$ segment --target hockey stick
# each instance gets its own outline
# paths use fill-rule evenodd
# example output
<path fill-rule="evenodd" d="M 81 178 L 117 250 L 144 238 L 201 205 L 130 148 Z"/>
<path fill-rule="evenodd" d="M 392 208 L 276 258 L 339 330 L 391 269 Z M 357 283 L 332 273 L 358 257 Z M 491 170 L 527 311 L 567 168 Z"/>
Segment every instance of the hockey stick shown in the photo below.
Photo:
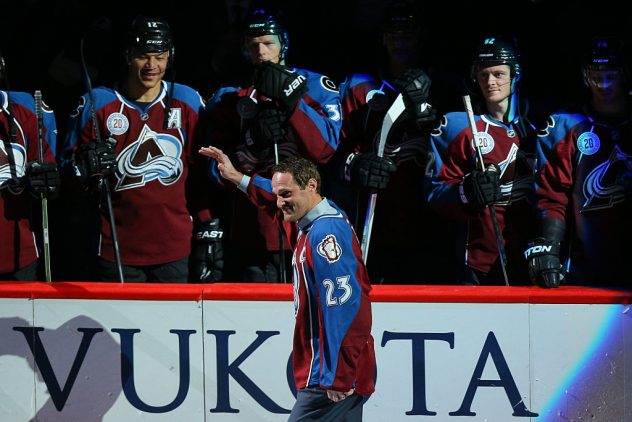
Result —
<path fill-rule="evenodd" d="M 122 284 L 124 282 L 121 259 L 120 257 L 119 246 L 113 211 L 111 193 L 109 182 L 106 175 L 100 178 L 100 182 L 104 188 L 107 205 L 108 213 L 112 236 L 114 252 L 119 280 Z M 95 131 L 97 142 L 103 142 L 94 105 L 94 95 L 90 78 L 84 56 L 84 41 L 82 38 L 80 46 L 80 57 L 86 85 L 90 99 L 90 110 L 93 124 Z"/>
<path fill-rule="evenodd" d="M 279 268 L 279 278 L 282 283 L 287 283 L 287 278 L 285 264 L 285 243 L 283 223 L 283 217 L 279 221 L 278 234 L 279 232 L 279 257 L 280 261 Z M 275 136 L 274 142 L 274 146 L 275 164 L 279 164 L 278 141 L 279 141 Z"/>
<path fill-rule="evenodd" d="M 49 224 L 47 202 L 47 198 L 44 193 L 40 193 L 42 213 L 42 226 L 43 236 L 44 258 L 45 277 L 47 282 L 52 282 L 50 259 Z M 37 119 L 38 145 L 39 158 L 40 164 L 44 164 L 43 137 L 43 126 L 42 103 L 42 96 L 40 90 L 36 90 L 34 94 L 36 115 Z"/>
<path fill-rule="evenodd" d="M 379 157 L 383 157 L 386 140 L 391 129 L 394 123 L 403 112 L 405 110 L 405 106 L 402 94 L 400 93 L 388 110 L 382 122 L 377 154 Z M 363 232 L 361 247 L 363 254 L 364 263 L 366 264 L 368 258 L 368 254 L 377 197 L 377 192 L 373 191 L 369 199 Z"/>
<path fill-rule="evenodd" d="M 505 285 L 509 287 L 509 282 L 506 267 L 506 258 L 502 233 L 499 226 L 494 205 L 488 206 L 496 239 L 501 267 L 503 274 Z M 476 126 L 474 115 L 469 95 L 464 95 L 463 100 L 472 134 L 473 142 L 482 171 L 485 172 L 486 170 L 480 146 L 480 140 Z"/>

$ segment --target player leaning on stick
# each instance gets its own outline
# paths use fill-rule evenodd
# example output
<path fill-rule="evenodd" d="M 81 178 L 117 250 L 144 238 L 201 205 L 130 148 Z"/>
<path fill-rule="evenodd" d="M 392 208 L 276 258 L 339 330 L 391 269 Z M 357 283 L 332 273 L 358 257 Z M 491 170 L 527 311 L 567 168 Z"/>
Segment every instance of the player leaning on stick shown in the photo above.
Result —
<path fill-rule="evenodd" d="M 86 186 L 97 184 L 101 178 L 107 178 L 111 187 L 113 212 L 125 282 L 187 282 L 189 273 L 188 266 L 193 228 L 191 211 L 187 206 L 186 185 L 194 167 L 193 142 L 203 101 L 196 91 L 187 86 L 163 80 L 166 71 L 174 66 L 174 46 L 170 28 L 165 20 L 139 16 L 131 23 L 126 41 L 127 73 L 115 87 L 98 87 L 93 90 L 95 119 L 91 115 L 91 95 L 85 93 L 71 119 L 65 154 Z M 112 233 L 107 209 L 102 209 L 101 228 L 96 279 L 104 281 L 118 281 Z M 210 221 L 210 215 L 205 211 L 192 215 L 199 222 Z M 94 120 L 96 120 L 100 137 L 95 129 Z M 201 183 L 190 183 L 193 188 Z"/>
<path fill-rule="evenodd" d="M 466 112 L 454 112 L 444 115 L 432 134 L 430 141 L 429 162 L 426 175 L 427 197 L 430 206 L 439 212 L 464 223 L 462 260 L 463 264 L 460 282 L 467 284 L 505 284 L 500 256 L 501 250 L 506 250 L 508 278 L 511 284 L 529 284 L 523 253 L 527 240 L 536 222 L 533 203 L 533 168 L 531 156 L 533 152 L 534 128 L 526 117 L 525 103 L 518 97 L 522 70 L 517 50 L 511 42 L 497 38 L 487 38 L 476 47 L 469 78 L 472 93 L 478 101 L 475 120 L 485 172 L 481 168 Z M 494 222 L 486 207 L 495 207 L 498 227 L 504 241 L 500 246 L 494 228 Z"/>
<path fill-rule="evenodd" d="M 43 280 L 43 273 L 38 272 L 38 249 L 33 228 L 35 221 L 33 207 L 42 194 L 49 196 L 57 194 L 59 190 L 59 179 L 54 154 L 56 146 L 56 126 L 53 111 L 44 106 L 42 132 L 43 162 L 39 160 L 38 129 L 34 97 L 26 92 L 13 92 L 8 90 L 8 81 L 4 59 L 0 56 L 0 77 L 7 89 L 0 92 L 0 280 L 13 280 L 28 281 Z"/>

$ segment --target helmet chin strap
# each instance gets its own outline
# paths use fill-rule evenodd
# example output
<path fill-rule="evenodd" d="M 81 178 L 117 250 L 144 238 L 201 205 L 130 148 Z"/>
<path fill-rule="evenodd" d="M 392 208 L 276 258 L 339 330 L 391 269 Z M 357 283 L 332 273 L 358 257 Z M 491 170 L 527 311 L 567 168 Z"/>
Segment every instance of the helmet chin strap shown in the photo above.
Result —
<path fill-rule="evenodd" d="M 511 95 L 509 99 L 508 121 L 512 122 L 516 119 L 518 112 L 517 114 L 518 100 L 519 102 L 516 86 L 517 79 L 514 76 L 511 83 Z"/>

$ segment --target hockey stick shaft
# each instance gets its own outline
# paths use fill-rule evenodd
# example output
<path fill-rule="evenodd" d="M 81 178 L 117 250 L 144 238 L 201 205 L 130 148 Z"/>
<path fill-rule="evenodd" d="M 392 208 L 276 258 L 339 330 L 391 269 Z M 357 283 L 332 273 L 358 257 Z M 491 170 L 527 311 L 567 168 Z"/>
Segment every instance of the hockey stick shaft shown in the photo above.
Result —
<path fill-rule="evenodd" d="M 405 106 L 402 94 L 400 93 L 388 110 L 383 120 L 381 128 L 377 154 L 379 157 L 383 157 L 386 141 L 389 133 L 394 123 L 403 112 L 405 110 Z M 377 198 L 377 192 L 373 191 L 370 196 L 367 208 L 361 246 L 364 263 L 367 263 L 370 242 L 374 217 Z"/>
<path fill-rule="evenodd" d="M 279 239 L 279 257 L 280 261 L 279 266 L 279 278 L 282 283 L 287 283 L 287 277 L 285 263 L 285 248 L 284 235 L 283 220 L 282 217 L 279 221 L 278 229 Z M 275 164 L 279 163 L 278 141 L 275 137 L 274 142 L 274 146 Z"/>
<path fill-rule="evenodd" d="M 104 188 L 109 219 L 113 243 L 114 252 L 118 276 L 121 283 L 124 282 L 119 245 L 113 210 L 110 185 L 107 176 L 103 176 L 100 181 Z M 94 95 L 91 81 L 84 56 L 84 41 L 82 38 L 80 48 L 80 54 L 83 71 L 89 97 L 90 97 L 90 112 L 97 142 L 103 142 L 98 121 L 94 107 Z"/>
<path fill-rule="evenodd" d="M 498 221 L 494 205 L 488 206 L 498 249 L 501 268 L 506 286 L 509 286 L 509 282 L 506 267 L 506 257 L 503 238 Z M 469 95 L 464 95 L 463 99 L 472 135 L 473 142 L 482 172 L 486 171 L 481 150 L 479 143 L 478 130 L 477 130 L 473 111 Z"/>
<path fill-rule="evenodd" d="M 52 281 L 50 252 L 49 229 L 49 223 L 47 201 L 46 194 L 42 193 L 40 194 L 42 213 L 42 231 L 44 255 L 44 265 L 46 281 L 48 282 Z M 44 162 L 43 131 L 42 98 L 41 91 L 37 89 L 34 93 L 35 105 L 37 122 L 38 146 L 39 160 L 42 165 Z"/>

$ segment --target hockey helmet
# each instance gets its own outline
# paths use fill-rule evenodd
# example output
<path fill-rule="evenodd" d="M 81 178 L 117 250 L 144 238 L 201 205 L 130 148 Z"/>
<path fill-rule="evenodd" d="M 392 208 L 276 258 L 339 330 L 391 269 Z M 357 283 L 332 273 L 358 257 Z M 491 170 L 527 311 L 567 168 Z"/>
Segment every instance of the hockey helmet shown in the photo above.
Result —
<path fill-rule="evenodd" d="M 516 83 L 520 78 L 521 74 L 520 56 L 515 46 L 510 41 L 494 37 L 484 39 L 482 43 L 476 48 L 472 62 L 470 74 L 471 79 L 476 83 L 476 73 L 482 67 L 486 67 L 506 64 L 511 68 L 511 76 Z"/>
<path fill-rule="evenodd" d="M 385 12 L 384 20 L 382 21 L 381 28 L 382 33 L 386 34 L 403 33 L 414 33 L 419 32 L 422 27 L 416 15 L 415 11 L 410 3 L 404 2 L 396 2 L 388 7 Z"/>
<path fill-rule="evenodd" d="M 251 15 L 246 23 L 245 36 L 247 38 L 253 38 L 268 35 L 277 35 L 281 46 L 279 57 L 280 60 L 284 60 L 289 47 L 289 39 L 287 31 L 283 25 L 276 16 L 263 9 L 256 9 Z"/>
<path fill-rule="evenodd" d="M 129 49 L 134 48 L 140 51 L 155 53 L 169 51 L 172 56 L 174 51 L 172 34 L 169 25 L 165 20 L 157 18 L 151 18 L 140 16 L 134 19 L 130 26 L 128 34 L 127 46 Z"/>
<path fill-rule="evenodd" d="M 622 40 L 615 37 L 596 37 L 590 40 L 588 47 L 584 56 L 583 65 L 585 69 L 597 70 L 601 70 L 621 68 L 625 67 L 626 63 Z"/>
<path fill-rule="evenodd" d="M 627 83 L 629 79 L 628 74 L 628 67 L 623 43 L 621 39 L 615 37 L 605 36 L 598 36 L 590 40 L 583 56 L 582 65 L 582 73 L 584 84 L 587 86 L 596 85 L 602 87 L 607 86 L 613 79 L 592 75 L 590 71 L 619 71 Z"/>

